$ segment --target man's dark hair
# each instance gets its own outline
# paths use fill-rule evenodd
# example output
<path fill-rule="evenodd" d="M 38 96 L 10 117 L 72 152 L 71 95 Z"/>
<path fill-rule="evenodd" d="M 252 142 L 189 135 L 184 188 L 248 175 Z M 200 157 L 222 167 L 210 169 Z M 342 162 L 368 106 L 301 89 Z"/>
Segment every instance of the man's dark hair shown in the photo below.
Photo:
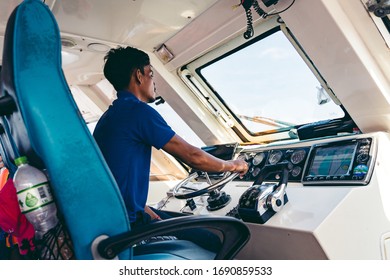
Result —
<path fill-rule="evenodd" d="M 104 74 L 106 78 L 114 87 L 117 91 L 125 89 L 129 84 L 131 75 L 135 70 L 140 69 L 141 73 L 144 74 L 144 67 L 150 64 L 150 60 L 148 55 L 144 52 L 138 49 L 131 47 L 119 47 L 109 51 L 104 58 L 105 62 L 104 70 Z"/>

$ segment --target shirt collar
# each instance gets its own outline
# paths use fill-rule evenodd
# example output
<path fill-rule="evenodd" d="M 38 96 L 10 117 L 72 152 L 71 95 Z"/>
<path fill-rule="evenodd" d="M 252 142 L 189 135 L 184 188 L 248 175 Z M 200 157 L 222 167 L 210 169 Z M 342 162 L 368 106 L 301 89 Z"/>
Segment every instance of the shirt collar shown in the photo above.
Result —
<path fill-rule="evenodd" d="M 138 98 L 134 96 L 134 94 L 129 91 L 125 90 L 121 90 L 117 92 L 117 98 L 120 99 L 126 100 L 139 101 L 139 99 Z"/>

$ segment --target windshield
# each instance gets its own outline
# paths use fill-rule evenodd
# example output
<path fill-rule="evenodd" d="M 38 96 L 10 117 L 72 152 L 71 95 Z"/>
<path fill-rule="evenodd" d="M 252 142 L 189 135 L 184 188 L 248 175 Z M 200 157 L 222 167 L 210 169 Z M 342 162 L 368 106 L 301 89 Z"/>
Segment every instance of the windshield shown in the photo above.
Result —
<path fill-rule="evenodd" d="M 247 131 L 253 135 L 265 132 L 288 129 L 295 126 L 323 120 L 341 118 L 345 115 L 343 110 L 330 99 L 327 93 L 322 87 L 319 81 L 282 31 L 278 28 L 265 37 L 245 47 L 233 51 L 228 55 L 223 56 L 198 68 L 197 72 L 205 81 Z"/>

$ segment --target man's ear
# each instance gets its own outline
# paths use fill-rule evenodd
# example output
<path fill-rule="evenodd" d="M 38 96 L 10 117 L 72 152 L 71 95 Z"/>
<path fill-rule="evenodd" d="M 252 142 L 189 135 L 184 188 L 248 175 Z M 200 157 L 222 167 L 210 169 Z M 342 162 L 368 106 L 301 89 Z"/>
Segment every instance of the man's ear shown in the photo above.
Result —
<path fill-rule="evenodd" d="M 141 76 L 143 76 L 140 70 L 141 69 L 136 69 L 135 72 L 135 80 L 137 84 L 141 84 L 143 77 Z"/>

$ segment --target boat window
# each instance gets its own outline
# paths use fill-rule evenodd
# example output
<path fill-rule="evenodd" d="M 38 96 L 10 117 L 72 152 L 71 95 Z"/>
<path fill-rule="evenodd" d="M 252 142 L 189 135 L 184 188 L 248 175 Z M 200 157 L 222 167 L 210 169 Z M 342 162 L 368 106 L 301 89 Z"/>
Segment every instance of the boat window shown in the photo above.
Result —
<path fill-rule="evenodd" d="M 86 123 L 92 123 L 97 121 L 103 112 L 102 111 L 85 92 L 80 88 L 76 86 L 70 86 L 70 90 L 82 116 Z"/>
<path fill-rule="evenodd" d="M 304 60 L 297 50 L 291 42 L 284 31 L 278 27 L 264 33 L 252 43 L 246 43 L 221 55 L 201 64 L 198 61 L 195 71 L 202 81 L 210 90 L 210 96 L 218 99 L 220 104 L 236 119 L 236 125 L 242 126 L 250 135 L 256 135 L 281 131 L 286 131 L 297 126 L 322 120 L 342 118 L 345 114 L 341 107 L 334 103 L 328 94 L 329 90 L 318 74 L 313 73 L 314 66 L 309 67 L 310 63 L 308 59 Z"/>
<path fill-rule="evenodd" d="M 151 103 L 151 106 L 155 108 L 163 117 L 168 124 L 174 131 L 189 143 L 197 147 L 205 146 L 205 144 L 174 110 L 166 101 L 165 103 L 157 105 Z"/>
<path fill-rule="evenodd" d="M 367 9 L 372 19 L 381 35 L 389 48 L 390 46 L 390 3 L 389 1 L 385 1 L 367 0 L 365 3 Z"/>
<path fill-rule="evenodd" d="M 96 85 L 101 91 L 107 99 L 110 105 L 112 102 L 112 101 L 116 99 L 116 91 L 107 79 L 101 79 L 103 80 L 99 81 Z"/>
<path fill-rule="evenodd" d="M 160 105 L 149 104 L 154 108 L 162 115 L 165 120 L 171 127 L 175 132 L 192 145 L 200 147 L 206 145 L 184 121 L 174 110 L 166 101 Z M 116 98 L 116 92 L 110 83 L 105 79 L 104 79 L 96 84 L 97 88 L 103 93 L 107 104 L 111 104 Z M 91 123 L 89 126 L 92 132 L 96 124 Z"/>

